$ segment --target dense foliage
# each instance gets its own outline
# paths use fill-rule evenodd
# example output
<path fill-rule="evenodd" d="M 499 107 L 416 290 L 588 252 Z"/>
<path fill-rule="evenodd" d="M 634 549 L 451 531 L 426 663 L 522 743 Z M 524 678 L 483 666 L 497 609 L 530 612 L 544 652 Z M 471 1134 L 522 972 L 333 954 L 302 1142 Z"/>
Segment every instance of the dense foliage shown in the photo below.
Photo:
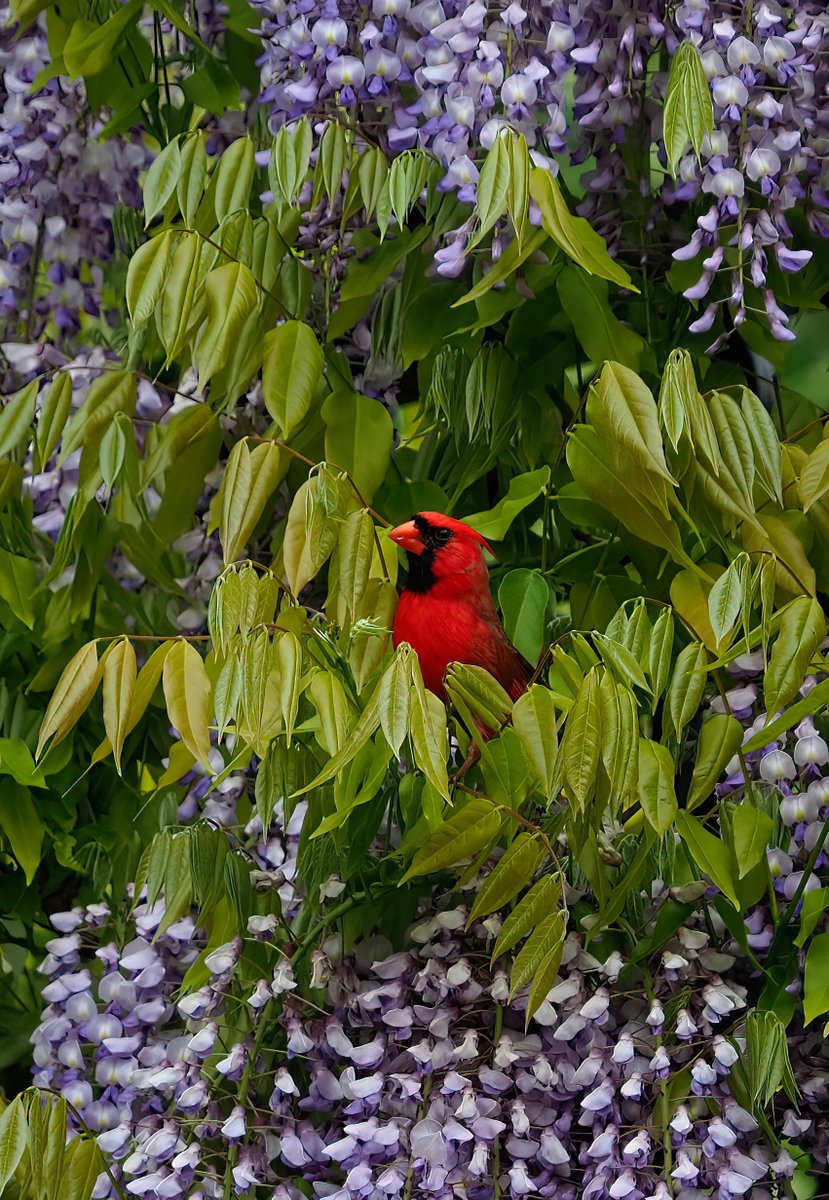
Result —
<path fill-rule="evenodd" d="M 822 3 L 512 3 L 302 0 L 228 4 L 16 0 L 1 51 L 6 83 L 0 119 L 0 300 L 7 399 L 0 415 L 0 782 L 3 1062 L 9 1102 L 0 1119 L 0 1189 L 17 1196 L 380 1197 L 811 1198 L 827 1168 L 829 1069 L 822 1033 L 829 1012 L 827 650 L 829 442 L 824 436 L 829 209 L 825 121 L 829 27 Z M 509 636 L 537 669 L 530 689 L 514 703 L 484 670 L 455 663 L 446 677 L 447 705 L 424 687 L 416 654 L 389 642 L 402 566 L 387 529 L 424 508 L 461 516 L 496 546 L 490 580 Z M 460 776 L 471 738 L 479 741 L 479 761 Z"/>

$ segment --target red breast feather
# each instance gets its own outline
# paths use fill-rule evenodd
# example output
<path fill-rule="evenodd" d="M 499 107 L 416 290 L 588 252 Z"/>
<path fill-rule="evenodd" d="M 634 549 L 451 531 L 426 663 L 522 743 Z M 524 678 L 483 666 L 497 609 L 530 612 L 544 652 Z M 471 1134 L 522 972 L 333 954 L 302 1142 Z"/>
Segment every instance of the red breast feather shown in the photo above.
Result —
<path fill-rule="evenodd" d="M 393 638 L 395 646 L 406 641 L 417 652 L 425 685 L 444 699 L 443 679 L 447 666 L 454 661 L 486 668 L 515 700 L 529 684 L 533 668 L 507 638 L 492 601 L 482 549 L 488 546 L 482 537 L 464 523 L 436 513 L 420 513 L 413 520 L 392 530 L 391 537 L 406 548 L 409 560 L 409 581 L 401 596 L 394 623 Z"/>

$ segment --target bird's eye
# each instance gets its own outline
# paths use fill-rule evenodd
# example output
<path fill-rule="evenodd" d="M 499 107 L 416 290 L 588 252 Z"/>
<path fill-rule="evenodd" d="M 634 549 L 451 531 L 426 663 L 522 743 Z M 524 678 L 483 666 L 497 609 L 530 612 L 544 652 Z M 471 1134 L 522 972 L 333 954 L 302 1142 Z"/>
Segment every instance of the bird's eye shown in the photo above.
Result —
<path fill-rule="evenodd" d="M 433 537 L 435 541 L 440 544 L 444 544 L 448 542 L 452 536 L 450 530 L 446 528 L 439 528 L 434 531 Z"/>

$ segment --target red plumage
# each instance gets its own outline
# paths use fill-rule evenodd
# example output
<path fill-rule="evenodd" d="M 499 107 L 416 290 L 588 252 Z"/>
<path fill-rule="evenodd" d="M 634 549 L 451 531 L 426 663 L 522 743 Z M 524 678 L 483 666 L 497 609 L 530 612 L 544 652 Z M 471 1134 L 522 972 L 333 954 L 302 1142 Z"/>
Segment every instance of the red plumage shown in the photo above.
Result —
<path fill-rule="evenodd" d="M 465 523 L 439 513 L 423 512 L 391 532 L 390 537 L 408 552 L 409 577 L 398 604 L 393 631 L 394 646 L 407 642 L 417 652 L 425 685 L 440 697 L 445 698 L 443 679 L 447 666 L 454 661 L 487 669 L 515 701 L 527 688 L 533 668 L 508 639 L 491 598 L 487 568 L 481 551 L 490 547 L 477 532 Z"/>

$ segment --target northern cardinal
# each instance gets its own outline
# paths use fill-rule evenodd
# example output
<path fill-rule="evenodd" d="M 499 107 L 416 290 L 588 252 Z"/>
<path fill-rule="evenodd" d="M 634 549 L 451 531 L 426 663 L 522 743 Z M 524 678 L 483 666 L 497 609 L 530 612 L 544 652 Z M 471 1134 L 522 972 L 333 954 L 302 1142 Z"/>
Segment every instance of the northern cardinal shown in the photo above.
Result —
<path fill-rule="evenodd" d="M 389 536 L 408 553 L 408 581 L 400 597 L 393 628 L 394 646 L 406 641 L 417 653 L 425 686 L 444 700 L 444 673 L 451 662 L 481 666 L 491 673 L 514 701 L 527 689 L 533 672 L 531 665 L 510 642 L 495 609 L 489 588 L 488 571 L 481 551 L 492 552 L 486 540 L 466 523 L 436 512 L 422 512 L 390 531 Z"/>

